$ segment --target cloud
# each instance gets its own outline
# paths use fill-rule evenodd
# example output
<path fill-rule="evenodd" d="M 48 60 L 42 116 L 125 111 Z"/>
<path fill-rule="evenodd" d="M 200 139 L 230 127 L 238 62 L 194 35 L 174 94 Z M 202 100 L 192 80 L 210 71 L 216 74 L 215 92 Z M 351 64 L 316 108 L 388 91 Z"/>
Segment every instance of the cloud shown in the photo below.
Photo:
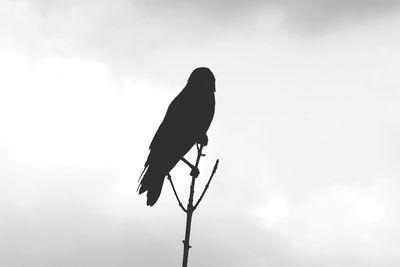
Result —
<path fill-rule="evenodd" d="M 89 1 L 0 1 L 0 73 L 0 123 L 0 212 L 5 218 L 0 221 L 7 242 L 0 242 L 0 258 L 10 266 L 32 265 L 43 266 L 67 265 L 114 266 L 177 266 L 180 262 L 184 219 L 167 185 L 156 208 L 147 209 L 143 198 L 136 195 L 136 180 L 142 169 L 149 143 L 170 101 L 183 86 L 191 70 L 198 65 L 210 66 L 217 76 L 217 111 L 209 133 L 210 143 L 206 150 L 207 157 L 202 161 L 198 189 L 204 184 L 216 158 L 220 157 L 221 165 L 193 222 L 193 247 L 190 260 L 196 266 L 236 266 L 326 266 L 327 258 L 333 266 L 397 266 L 399 261 L 395 253 L 398 221 L 393 203 L 398 203 L 398 149 L 399 80 L 396 71 L 399 67 L 398 36 L 399 21 L 390 14 L 398 12 L 397 3 L 388 1 L 289 1 L 211 2 Z M 187 167 L 179 166 L 173 173 L 178 190 L 183 196 L 187 190 Z M 158 257 L 147 257 L 153 251 Z"/>
<path fill-rule="evenodd" d="M 295 254 L 294 258 L 298 257 L 305 261 L 315 262 L 311 266 L 336 266 L 340 264 L 346 266 L 365 266 L 365 264 L 385 265 L 389 263 L 393 265 L 400 260 L 393 250 L 381 250 L 394 246 L 398 243 L 399 235 L 391 236 L 393 232 L 398 232 L 398 222 L 400 218 L 396 213 L 396 208 L 394 203 L 398 203 L 398 195 L 399 185 L 396 180 L 386 179 L 377 179 L 368 184 L 354 183 L 349 185 L 333 184 L 328 186 L 324 189 L 310 194 L 302 200 L 294 200 L 293 197 L 280 194 L 271 194 L 267 197 L 265 203 L 257 205 L 253 211 L 260 224 L 268 231 L 277 233 L 290 244 Z M 329 263 L 325 261 L 329 257 Z"/>
<path fill-rule="evenodd" d="M 0 109 L 1 113 L 0 117 L 3 127 L 0 136 L 3 141 L 0 145 L 18 157 L 22 161 L 35 166 L 46 166 L 55 164 L 74 165 L 120 167 L 122 158 L 127 161 L 132 160 L 133 153 L 139 147 L 146 149 L 147 145 L 140 140 L 151 138 L 143 136 L 147 130 L 136 131 L 138 127 L 144 127 L 148 122 L 154 129 L 162 118 L 162 114 L 166 108 L 166 103 L 172 96 L 152 86 L 143 79 L 139 82 L 133 83 L 128 79 L 119 84 L 115 84 L 107 66 L 96 61 L 83 60 L 77 58 L 53 57 L 30 65 L 24 57 L 0 49 L 0 70 L 4 77 L 0 82 Z M 143 120 L 143 114 L 147 113 L 147 120 Z M 155 114 L 149 111 L 160 108 Z M 150 107 L 147 102 L 151 102 L 155 105 Z"/>
<path fill-rule="evenodd" d="M 281 15 L 281 25 L 301 35 L 313 33 L 314 34 L 320 34 L 330 30 L 331 26 L 344 21 L 351 22 L 350 25 L 355 24 L 359 24 L 368 20 L 398 12 L 400 7 L 399 1 L 391 0 L 383 0 L 385 1 L 371 0 L 366 1 L 360 0 L 303 0 L 299 1 L 285 0 L 277 0 L 261 1 L 257 0 L 245 1 L 211 1 L 207 0 L 201 1 L 187 1 L 177 0 L 165 2 L 159 0 L 143 6 L 148 8 L 148 10 L 157 10 L 161 13 L 165 13 L 169 14 L 174 13 L 184 18 L 188 12 L 194 19 L 199 20 L 199 25 L 204 24 L 211 24 L 222 25 L 226 28 L 239 28 L 244 24 L 250 24 L 259 17 L 267 17 L 274 16 L 274 11 Z"/>
<path fill-rule="evenodd" d="M 182 82 L 179 78 L 182 73 L 188 73 L 195 67 L 203 65 L 215 68 L 219 66 L 214 62 L 225 50 L 234 53 L 229 48 L 231 44 L 250 39 L 257 42 L 268 43 L 278 35 L 294 32 L 301 36 L 307 36 L 311 33 L 330 33 L 332 26 L 339 24 L 341 29 L 360 25 L 376 17 L 385 16 L 398 11 L 398 1 L 385 0 L 381 1 L 318 1 L 314 0 L 296 1 L 168 1 L 130 1 L 126 0 L 114 1 L 38 1 L 2 1 L 1 14 L 2 45 L 25 51 L 31 61 L 54 55 L 77 56 L 111 64 L 115 76 L 145 77 L 175 86 L 181 86 Z M 150 58 L 158 60 L 155 64 Z"/>

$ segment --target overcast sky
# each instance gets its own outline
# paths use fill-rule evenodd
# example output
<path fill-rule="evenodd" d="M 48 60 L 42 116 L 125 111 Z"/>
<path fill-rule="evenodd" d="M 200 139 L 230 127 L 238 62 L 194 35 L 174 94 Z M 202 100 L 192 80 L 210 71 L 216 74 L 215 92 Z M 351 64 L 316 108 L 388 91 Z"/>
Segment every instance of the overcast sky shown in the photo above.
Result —
<path fill-rule="evenodd" d="M 221 160 L 219 169 L 202 203 L 194 215 L 189 266 L 208 266 L 257 267 L 332 266 L 355 267 L 400 265 L 400 117 L 400 2 L 387 0 L 327 0 L 211 1 L 46 0 L 0 0 L 0 265 L 9 267 L 98 266 L 180 267 L 185 219 L 167 183 L 156 206 L 148 208 L 143 197 L 136 194 L 137 181 L 148 153 L 148 146 L 170 102 L 183 88 L 190 73 L 195 67 L 208 66 L 216 75 L 216 115 L 209 131 L 209 145 L 201 162 L 197 193 L 205 182 L 217 157 Z M 184 200 L 187 195 L 189 169 L 181 162 L 171 173 Z"/>

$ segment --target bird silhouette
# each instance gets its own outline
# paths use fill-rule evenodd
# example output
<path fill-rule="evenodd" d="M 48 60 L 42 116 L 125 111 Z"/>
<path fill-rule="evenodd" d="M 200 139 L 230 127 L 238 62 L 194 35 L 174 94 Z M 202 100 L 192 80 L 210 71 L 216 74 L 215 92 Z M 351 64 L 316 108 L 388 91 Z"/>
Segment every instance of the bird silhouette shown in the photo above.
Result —
<path fill-rule="evenodd" d="M 206 134 L 214 115 L 215 107 L 215 78 L 212 72 L 208 68 L 202 67 L 194 70 L 191 74 L 184 89 L 179 93 L 171 103 L 162 122 L 154 136 L 149 148 L 150 152 L 144 166 L 144 169 L 139 179 L 138 192 L 141 194 L 147 191 L 147 206 L 153 206 L 160 196 L 164 180 L 169 173 L 181 159 L 188 163 L 183 157 L 196 143 L 207 145 L 208 139 Z M 196 170 L 191 171 L 196 173 Z"/>

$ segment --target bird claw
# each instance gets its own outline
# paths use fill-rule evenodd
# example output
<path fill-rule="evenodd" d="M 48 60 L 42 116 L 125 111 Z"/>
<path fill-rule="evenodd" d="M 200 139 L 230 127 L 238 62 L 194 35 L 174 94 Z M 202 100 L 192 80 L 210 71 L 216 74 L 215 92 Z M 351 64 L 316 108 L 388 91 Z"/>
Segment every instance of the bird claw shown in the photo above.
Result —
<path fill-rule="evenodd" d="M 190 173 L 191 176 L 195 178 L 196 178 L 199 176 L 199 172 L 200 173 L 198 168 L 197 167 L 193 167 Z"/>
<path fill-rule="evenodd" d="M 208 144 L 208 137 L 206 134 L 204 135 L 198 140 L 198 144 L 202 145 L 203 146 L 207 146 Z"/>

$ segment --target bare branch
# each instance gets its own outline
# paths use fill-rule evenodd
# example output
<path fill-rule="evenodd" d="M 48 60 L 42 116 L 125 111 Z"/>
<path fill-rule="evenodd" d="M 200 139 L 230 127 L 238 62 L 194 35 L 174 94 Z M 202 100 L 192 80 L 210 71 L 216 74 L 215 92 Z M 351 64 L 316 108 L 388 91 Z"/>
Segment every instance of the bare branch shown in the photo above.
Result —
<path fill-rule="evenodd" d="M 169 174 L 167 174 L 167 179 L 169 180 L 172 187 L 173 191 L 175 195 L 179 205 L 184 212 L 187 213 L 187 210 L 185 209 L 178 196 L 176 190 L 172 181 L 171 175 Z"/>
<path fill-rule="evenodd" d="M 186 219 L 186 223 L 185 238 L 183 241 L 184 246 L 182 266 L 187 267 L 188 258 L 189 250 L 191 247 L 189 244 L 190 238 L 191 224 L 193 212 L 194 212 L 193 199 L 194 192 L 195 182 L 197 176 L 195 174 L 191 173 L 192 178 L 191 180 L 190 191 L 186 215 L 187 213 Z M 203 146 L 203 145 L 196 144 L 198 152 L 195 164 L 195 168 L 198 168 L 200 159 L 202 154 Z"/>
<path fill-rule="evenodd" d="M 200 197 L 195 205 L 193 209 L 195 210 L 201 201 L 207 190 L 212 179 L 215 174 L 218 167 L 219 161 L 219 159 L 217 159 L 212 172 L 210 177 Z"/>
<path fill-rule="evenodd" d="M 196 167 L 183 157 L 180 159 L 192 169 Z"/>

